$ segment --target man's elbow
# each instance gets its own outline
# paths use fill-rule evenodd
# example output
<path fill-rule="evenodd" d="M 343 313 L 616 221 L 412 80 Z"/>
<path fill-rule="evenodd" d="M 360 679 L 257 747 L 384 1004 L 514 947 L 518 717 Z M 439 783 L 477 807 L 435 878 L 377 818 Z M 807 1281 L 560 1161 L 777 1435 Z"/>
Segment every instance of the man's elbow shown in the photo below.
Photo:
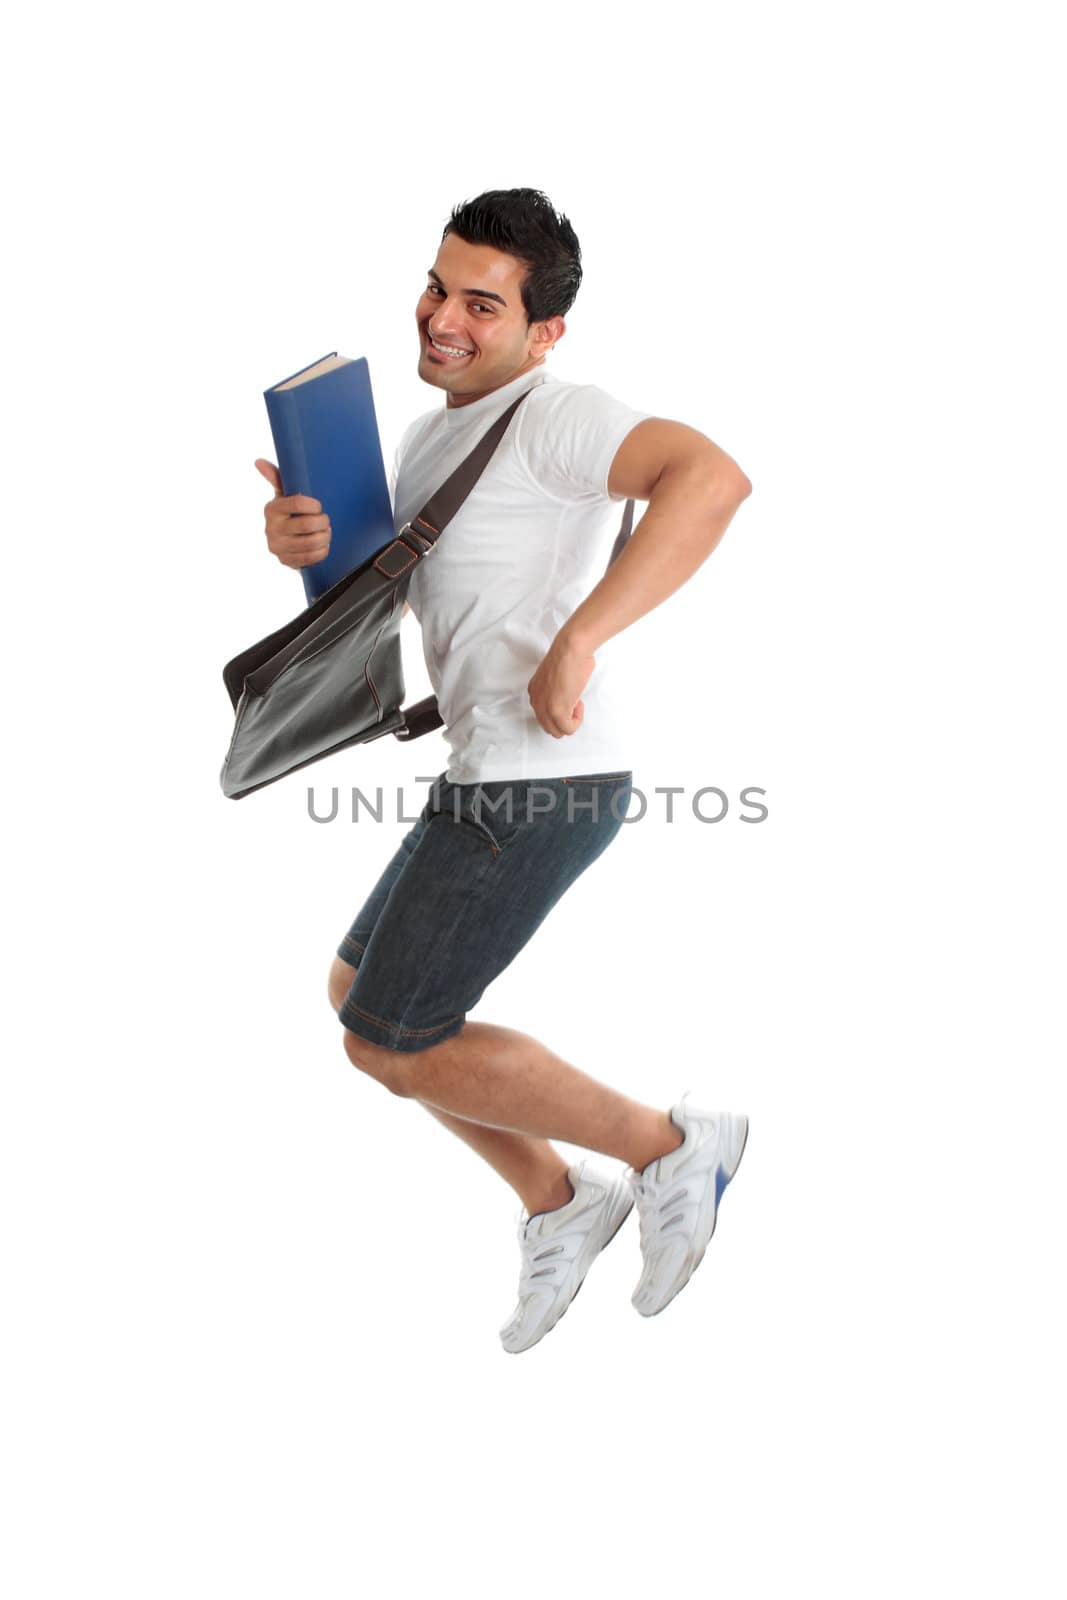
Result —
<path fill-rule="evenodd" d="M 702 474 L 709 478 L 714 494 L 721 502 L 738 505 L 750 495 L 753 487 L 749 478 L 734 460 L 717 446 L 710 461 L 705 460 L 700 463 Z"/>
<path fill-rule="evenodd" d="M 721 471 L 715 474 L 713 481 L 715 495 L 720 503 L 729 505 L 736 509 L 752 492 L 753 485 L 746 474 L 738 468 L 725 472 Z"/>
<path fill-rule="evenodd" d="M 729 475 L 730 490 L 732 497 L 739 503 L 748 497 L 752 492 L 751 480 L 731 457 Z"/>
<path fill-rule="evenodd" d="M 705 452 L 693 454 L 679 461 L 671 463 L 661 472 L 657 484 L 664 483 L 685 484 L 685 492 L 719 507 L 729 507 L 733 512 L 752 492 L 753 486 L 749 478 L 733 460 L 716 447 L 710 459 Z"/>

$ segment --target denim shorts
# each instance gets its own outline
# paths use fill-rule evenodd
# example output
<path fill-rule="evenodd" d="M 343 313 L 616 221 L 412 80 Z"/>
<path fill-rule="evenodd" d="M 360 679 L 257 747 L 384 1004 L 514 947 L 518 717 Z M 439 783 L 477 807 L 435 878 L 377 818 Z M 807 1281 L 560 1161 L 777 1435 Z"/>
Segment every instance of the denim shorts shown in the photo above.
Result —
<path fill-rule="evenodd" d="M 358 970 L 338 1014 L 346 1029 L 372 1042 L 405 1054 L 427 1049 L 459 1033 L 485 988 L 518 954 L 565 891 L 616 837 L 626 816 L 632 785 L 631 771 L 457 785 L 439 775 L 419 817 L 403 840 L 336 951 Z"/>

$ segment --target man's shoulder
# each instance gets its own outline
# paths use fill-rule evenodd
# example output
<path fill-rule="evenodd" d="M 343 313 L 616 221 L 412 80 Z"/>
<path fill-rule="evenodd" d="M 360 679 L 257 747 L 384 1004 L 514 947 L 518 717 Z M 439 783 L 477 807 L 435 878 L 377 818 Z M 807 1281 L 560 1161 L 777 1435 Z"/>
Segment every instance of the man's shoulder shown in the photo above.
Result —
<path fill-rule="evenodd" d="M 395 470 L 406 470 L 412 459 L 420 454 L 426 441 L 430 437 L 435 420 L 439 418 L 443 408 L 437 407 L 415 417 L 405 428 L 397 446 L 395 460 L 396 465 Z"/>
<path fill-rule="evenodd" d="M 539 436 L 547 440 L 574 435 L 595 438 L 632 426 L 650 414 L 598 384 L 587 381 L 555 379 L 538 387 L 530 396 L 530 412 L 524 424 L 520 424 L 520 435 L 532 441 Z"/>
<path fill-rule="evenodd" d="M 631 413 L 633 408 L 599 385 L 591 382 L 558 378 L 554 377 L 535 387 L 520 410 L 517 437 L 521 443 L 535 445 L 538 439 L 547 441 L 574 434 L 585 434 L 613 426 L 620 415 Z"/>
<path fill-rule="evenodd" d="M 545 384 L 531 396 L 532 407 L 527 417 L 521 418 L 515 446 L 531 477 L 548 493 L 562 499 L 610 499 L 608 482 L 611 466 L 622 440 L 646 415 L 595 383 L 560 380 Z"/>
<path fill-rule="evenodd" d="M 587 381 L 564 379 L 552 374 L 533 389 L 530 395 L 530 402 L 538 409 L 558 408 L 562 410 L 579 410 L 587 406 L 594 407 L 605 399 L 610 401 L 612 397 L 601 386 Z"/>
<path fill-rule="evenodd" d="M 405 453 L 439 416 L 443 408 L 438 406 L 416 416 L 406 427 L 401 437 L 400 444 L 400 450 Z"/>

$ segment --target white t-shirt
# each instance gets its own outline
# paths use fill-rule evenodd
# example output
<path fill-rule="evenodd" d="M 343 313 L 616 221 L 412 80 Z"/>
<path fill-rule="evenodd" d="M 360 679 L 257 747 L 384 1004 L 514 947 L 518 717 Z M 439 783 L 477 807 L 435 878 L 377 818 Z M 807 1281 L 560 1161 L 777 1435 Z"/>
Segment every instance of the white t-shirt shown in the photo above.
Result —
<path fill-rule="evenodd" d="M 495 419 L 525 390 L 530 389 L 477 483 L 435 547 L 411 574 L 407 597 L 421 626 L 425 661 L 450 748 L 447 781 L 472 783 L 630 770 L 634 757 L 620 709 L 612 704 L 607 658 L 614 639 L 597 649 L 595 670 L 582 694 L 585 718 L 575 733 L 553 739 L 537 722 L 528 698 L 528 684 L 560 628 L 599 581 L 606 567 L 625 501 L 608 495 L 607 478 L 616 450 L 633 427 L 650 414 L 626 406 L 596 386 L 562 382 L 541 365 L 475 402 L 452 408 L 443 405 L 415 419 L 402 436 L 390 480 L 396 530 L 416 515 Z"/>

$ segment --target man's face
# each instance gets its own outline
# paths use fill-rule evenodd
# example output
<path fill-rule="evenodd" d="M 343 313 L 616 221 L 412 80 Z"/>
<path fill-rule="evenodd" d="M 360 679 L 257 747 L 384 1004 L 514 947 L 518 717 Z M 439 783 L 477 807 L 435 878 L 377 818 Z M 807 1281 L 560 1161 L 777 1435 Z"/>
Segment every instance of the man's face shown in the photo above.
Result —
<path fill-rule="evenodd" d="M 446 391 L 449 407 L 473 402 L 539 364 L 566 329 L 562 316 L 528 326 L 520 292 L 527 269 L 516 257 L 484 245 L 473 245 L 450 233 L 442 242 L 416 310 L 420 347 L 418 372 L 423 380 Z M 434 340 L 461 355 L 438 351 L 430 338 Z"/>

